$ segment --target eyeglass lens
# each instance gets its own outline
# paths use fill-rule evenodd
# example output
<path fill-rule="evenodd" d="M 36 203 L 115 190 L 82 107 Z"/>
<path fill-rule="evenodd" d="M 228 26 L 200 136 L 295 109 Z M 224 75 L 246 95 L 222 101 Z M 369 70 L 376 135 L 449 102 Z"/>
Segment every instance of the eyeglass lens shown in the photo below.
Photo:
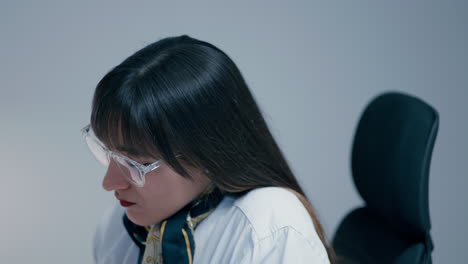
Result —
<path fill-rule="evenodd" d="M 113 156 L 114 161 L 115 160 L 124 176 L 125 176 L 135 183 L 141 183 L 141 179 L 139 170 L 132 164 L 126 160 L 118 156 Z"/>
<path fill-rule="evenodd" d="M 108 167 L 110 163 L 110 158 L 111 158 L 115 161 L 124 177 L 137 184 L 141 184 L 141 179 L 139 171 L 135 166 L 123 158 L 115 155 L 111 155 L 111 157 L 109 157 L 108 151 L 100 145 L 93 139 L 87 136 L 86 141 L 91 151 L 98 161 L 105 166 Z"/>

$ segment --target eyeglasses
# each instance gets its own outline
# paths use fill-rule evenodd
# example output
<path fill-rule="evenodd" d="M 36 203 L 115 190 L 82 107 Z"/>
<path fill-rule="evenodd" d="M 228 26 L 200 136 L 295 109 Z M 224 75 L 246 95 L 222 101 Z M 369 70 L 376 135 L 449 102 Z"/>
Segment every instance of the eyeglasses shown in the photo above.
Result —
<path fill-rule="evenodd" d="M 95 135 L 91 128 L 90 124 L 89 124 L 80 130 L 90 150 L 97 160 L 105 166 L 108 167 L 112 158 L 115 161 L 124 177 L 131 183 L 139 187 L 143 187 L 145 183 L 145 175 L 161 166 L 162 162 L 162 159 L 156 161 L 148 165 L 144 165 L 137 162 L 119 153 L 114 152 L 108 149 Z"/>

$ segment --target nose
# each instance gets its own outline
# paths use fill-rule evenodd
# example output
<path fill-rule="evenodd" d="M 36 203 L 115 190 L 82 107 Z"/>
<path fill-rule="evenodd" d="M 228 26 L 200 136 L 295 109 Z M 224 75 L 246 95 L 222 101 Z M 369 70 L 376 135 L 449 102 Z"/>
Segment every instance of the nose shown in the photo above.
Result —
<path fill-rule="evenodd" d="M 121 170 L 113 159 L 111 159 L 108 168 L 104 177 L 102 185 L 105 190 L 108 191 L 126 189 L 130 187 L 130 183 L 122 174 Z"/>

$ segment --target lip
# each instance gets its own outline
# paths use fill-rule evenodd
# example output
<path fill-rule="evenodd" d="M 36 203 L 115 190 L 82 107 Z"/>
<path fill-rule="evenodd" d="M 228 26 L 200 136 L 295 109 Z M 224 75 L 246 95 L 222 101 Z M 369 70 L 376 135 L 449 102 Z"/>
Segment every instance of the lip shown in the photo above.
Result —
<path fill-rule="evenodd" d="M 115 197 L 120 201 L 121 206 L 126 207 L 128 207 L 134 205 L 135 203 L 128 201 L 122 199 L 117 196 L 117 193 L 115 193 Z"/>
<path fill-rule="evenodd" d="M 127 202 L 129 201 L 120 200 L 120 202 L 121 206 L 125 207 L 129 207 L 135 204 L 136 203 Z"/>

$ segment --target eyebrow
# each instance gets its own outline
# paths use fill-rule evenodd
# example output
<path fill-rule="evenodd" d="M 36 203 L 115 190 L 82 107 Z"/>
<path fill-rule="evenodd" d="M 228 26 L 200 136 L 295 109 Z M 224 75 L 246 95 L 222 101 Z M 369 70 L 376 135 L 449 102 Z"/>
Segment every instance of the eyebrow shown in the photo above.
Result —
<path fill-rule="evenodd" d="M 136 149 L 131 147 L 122 146 L 118 146 L 115 148 L 119 151 L 124 152 L 130 155 L 135 156 L 142 156 L 140 152 Z"/>
<path fill-rule="evenodd" d="M 146 155 L 143 155 L 138 149 L 131 147 L 122 146 L 118 146 L 117 145 L 116 150 L 123 152 L 124 152 L 128 155 L 132 156 L 136 158 L 153 158 Z"/>

